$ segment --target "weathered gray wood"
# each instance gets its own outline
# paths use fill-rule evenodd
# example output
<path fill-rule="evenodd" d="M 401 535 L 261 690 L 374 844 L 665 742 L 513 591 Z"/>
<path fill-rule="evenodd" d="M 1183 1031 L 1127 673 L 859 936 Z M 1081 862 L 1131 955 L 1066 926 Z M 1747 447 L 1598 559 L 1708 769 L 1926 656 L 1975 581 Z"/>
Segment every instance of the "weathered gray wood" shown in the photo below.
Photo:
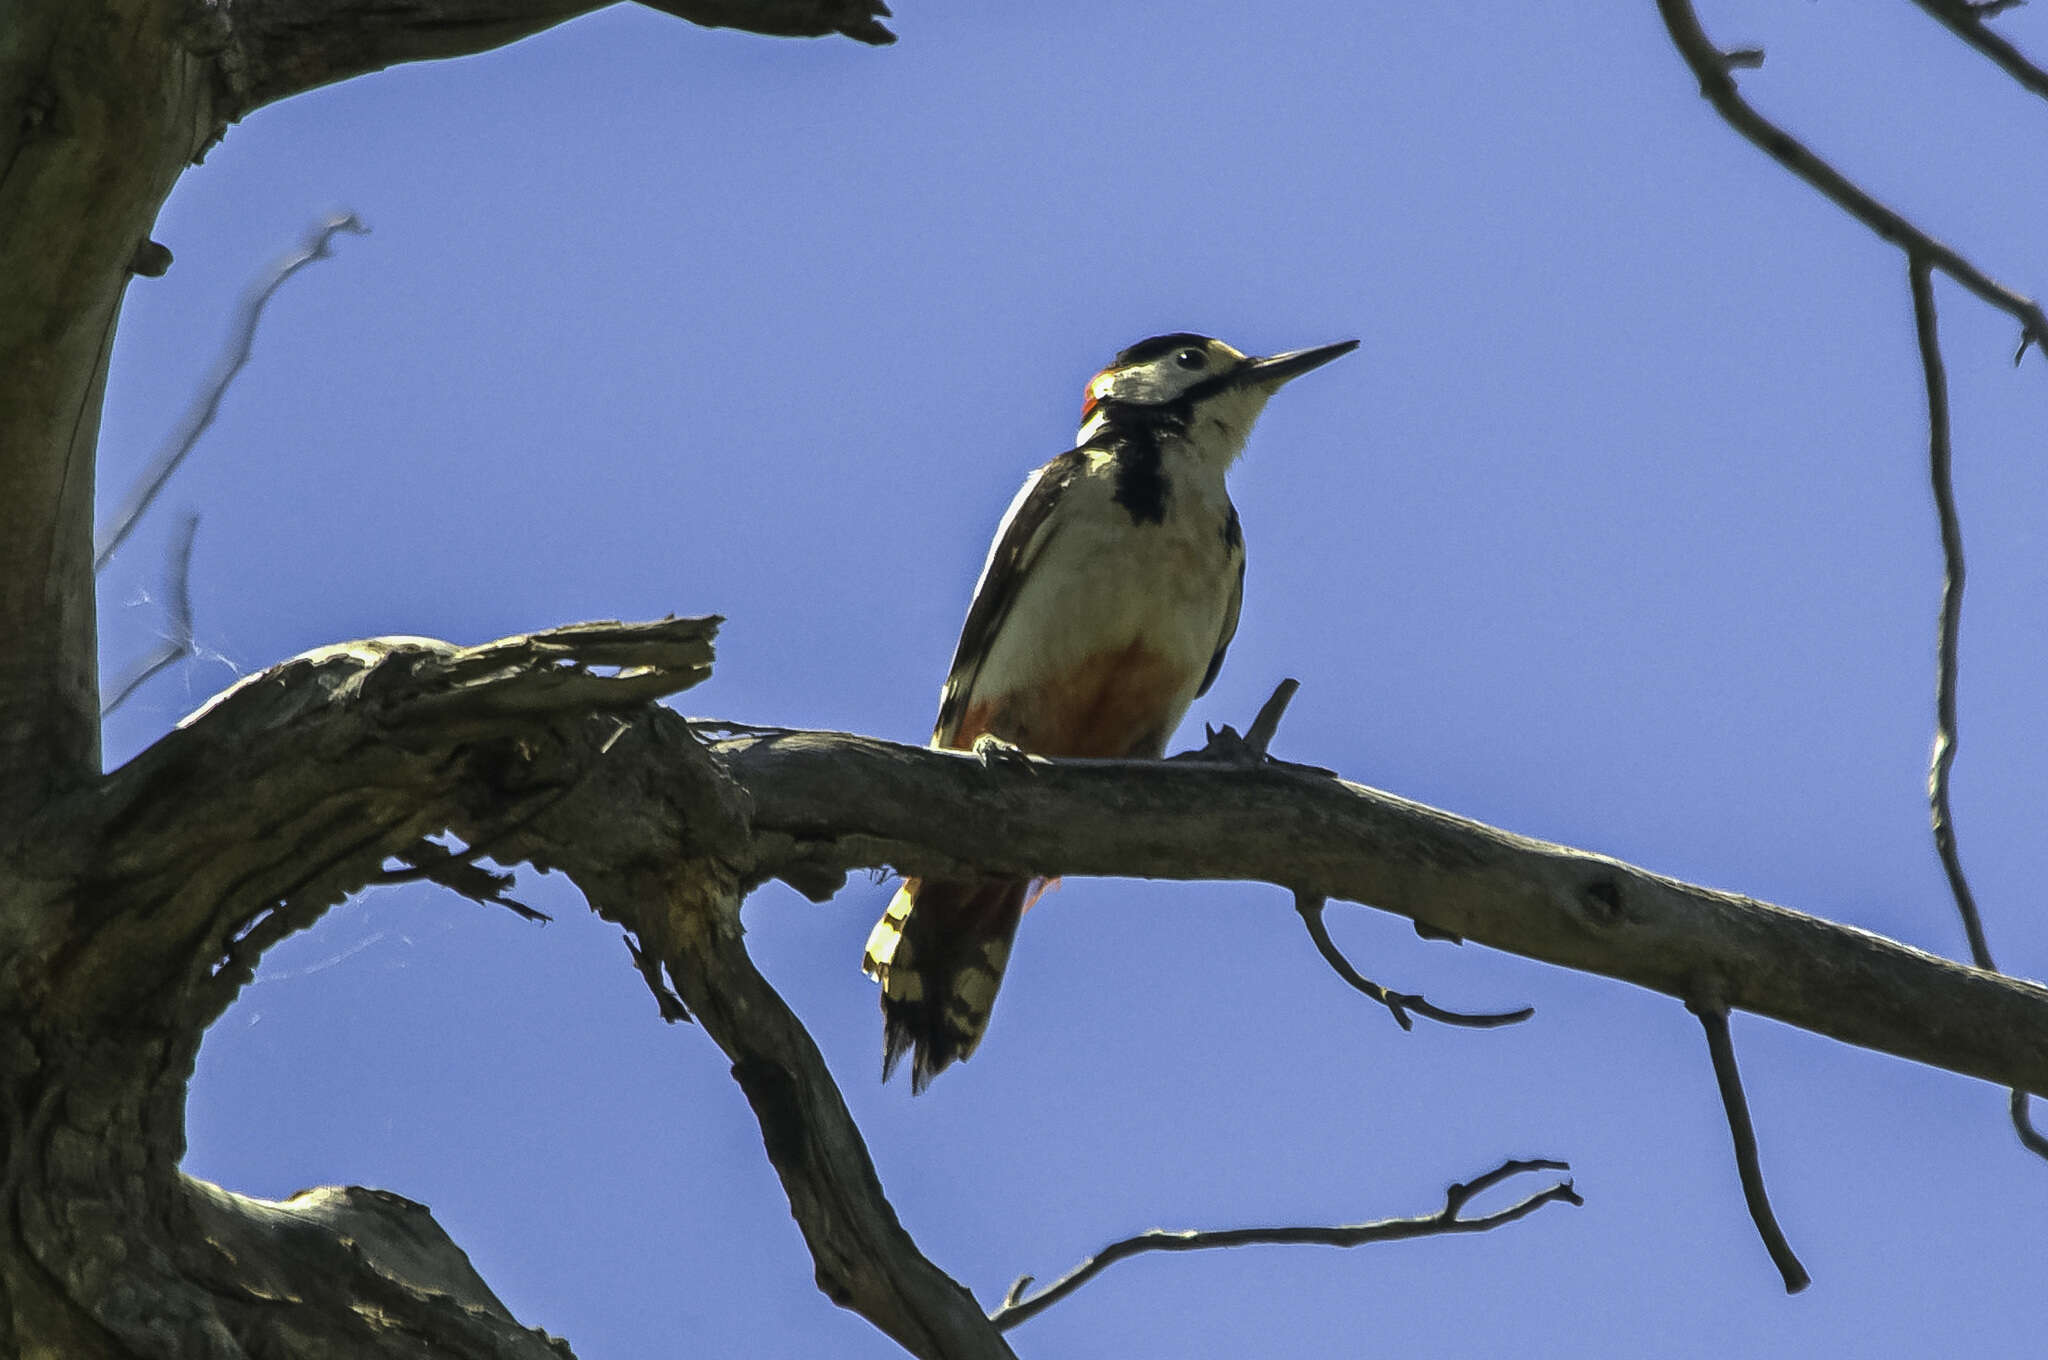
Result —
<path fill-rule="evenodd" d="M 713 748 L 753 799 L 765 870 L 781 859 L 811 874 L 887 862 L 907 873 L 941 872 L 961 862 L 999 873 L 1109 874 L 1176 879 L 1246 879 L 1371 905 L 1496 948 L 1690 999 L 1703 995 L 1831 1037 L 2035 1093 L 2048 1093 L 2048 987 L 1979 970 L 1865 931 L 1741 896 L 1673 880 L 1609 858 L 1519 836 L 1317 772 L 1283 766 L 1249 768 L 1194 762 L 1037 762 L 1031 776 L 987 767 L 971 757 L 838 734 L 731 737 Z"/>
<path fill-rule="evenodd" d="M 465 810 L 454 795 L 523 808 L 516 790 L 433 772 L 462 743 L 643 702 L 692 681 L 708 664 L 708 624 L 627 632 L 636 655 L 664 666 L 665 689 L 628 675 L 593 687 L 588 673 L 532 654 L 400 649 L 437 683 L 397 688 L 405 721 L 380 724 L 382 695 L 348 691 L 351 680 L 401 679 L 374 650 L 306 660 L 231 699 L 112 780 L 101 778 L 93 558 L 94 453 L 116 318 L 131 273 L 161 273 L 167 255 L 147 233 L 181 171 L 255 104 L 386 64 L 483 50 L 596 6 L 548 0 L 237 0 L 0 0 L 0 827 L 0 1354 L 110 1356 L 543 1355 L 559 1348 L 506 1315 L 428 1218 L 363 1191 L 275 1208 L 182 1179 L 184 1089 L 203 1029 L 235 993 L 258 954 Z M 712 24 L 887 40 L 866 0 L 683 0 L 660 8 Z"/>
<path fill-rule="evenodd" d="M 238 0 L 232 5 L 173 0 L 9 0 L 0 7 L 0 370 L 7 387 L 0 409 L 0 724 L 0 825 L 99 773 L 96 613 L 91 563 L 95 452 L 104 382 L 121 298 L 135 265 L 160 274 L 163 258 L 147 234 L 178 176 L 236 121 L 263 103 L 397 63 L 483 52 L 602 6 L 608 0 Z M 791 36 L 842 33 L 870 43 L 890 41 L 876 0 L 665 0 L 653 7 L 700 23 Z"/>
<path fill-rule="evenodd" d="M 239 0 L 200 42 L 218 50 L 231 93 L 230 121 L 259 106 L 317 87 L 401 63 L 466 55 L 501 46 L 610 4 L 617 0 Z M 709 27 L 730 27 L 773 36 L 808 37 L 842 34 L 873 45 L 894 41 L 879 19 L 889 8 L 872 0 L 648 0 L 648 7 Z"/>
<path fill-rule="evenodd" d="M 277 1308 L 237 1310 L 236 1289 L 298 1297 L 289 1326 L 380 1354 L 356 1321 L 322 1315 L 346 1291 L 297 1275 L 325 1249 L 279 1258 L 249 1252 L 240 1275 L 201 1250 L 223 1232 L 260 1234 L 267 1212 L 179 1178 L 184 1081 L 202 1031 L 249 978 L 259 954 L 445 827 L 504 862 L 526 861 L 567 872 L 600 913 L 631 931 L 671 1017 L 686 1009 L 730 1058 L 828 1293 L 922 1357 L 1005 1356 L 1002 1343 L 967 1293 L 924 1258 L 893 1217 L 861 1138 L 811 1040 L 746 957 L 737 914 L 744 891 L 771 874 L 824 894 L 852 867 L 1245 879 L 1370 903 L 1474 940 L 1688 998 L 1712 998 L 1843 1039 L 2031 1091 L 2048 1089 L 2048 989 L 1938 959 L 1874 935 L 1494 829 L 1300 767 L 1197 761 L 1000 763 L 837 733 L 755 731 L 722 737 L 650 702 L 708 674 L 714 619 L 583 625 L 463 649 L 426 639 L 385 638 L 325 648 L 243 681 L 105 782 L 52 805 L 0 863 L 0 998 L 10 999 L 0 1073 L 11 1110 L 7 1191 L 25 1240 L 0 1243 L 0 1282 L 44 1291 L 45 1312 L 123 1340 L 105 1355 L 205 1353 L 195 1339 L 279 1325 Z M 488 1322 L 436 1330 L 432 1308 L 405 1324 L 453 1354 L 521 1354 L 539 1338 L 481 1304 Z M 347 1289 L 391 1290 L 393 1272 L 424 1271 L 409 1287 L 441 1295 L 461 1276 L 446 1246 L 373 1252 L 375 1269 Z M 133 1300 L 179 1320 L 175 1346 L 151 1346 Z M 15 1250 L 38 1263 L 33 1277 L 9 1273 Z"/>

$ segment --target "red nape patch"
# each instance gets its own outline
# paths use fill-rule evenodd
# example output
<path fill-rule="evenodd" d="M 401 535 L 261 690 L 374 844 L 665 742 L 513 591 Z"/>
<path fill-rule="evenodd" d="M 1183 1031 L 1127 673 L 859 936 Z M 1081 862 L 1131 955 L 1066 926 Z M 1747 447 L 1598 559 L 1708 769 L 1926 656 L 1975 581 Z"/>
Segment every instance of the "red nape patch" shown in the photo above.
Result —
<path fill-rule="evenodd" d="M 1095 383 L 1105 377 L 1109 370 L 1105 370 L 1091 379 L 1084 389 L 1084 399 L 1081 415 L 1082 423 L 1086 422 L 1100 403 L 1101 399 L 1095 389 Z"/>

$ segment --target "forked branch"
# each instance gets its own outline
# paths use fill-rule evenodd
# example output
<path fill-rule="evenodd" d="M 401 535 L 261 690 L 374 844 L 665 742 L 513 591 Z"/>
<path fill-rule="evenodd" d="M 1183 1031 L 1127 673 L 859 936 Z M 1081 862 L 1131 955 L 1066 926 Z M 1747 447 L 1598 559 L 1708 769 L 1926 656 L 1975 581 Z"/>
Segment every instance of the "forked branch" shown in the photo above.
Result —
<path fill-rule="evenodd" d="M 1731 70 L 1735 67 L 1755 64 L 1753 52 L 1729 54 L 1716 47 L 1704 32 L 1691 0 L 1657 0 L 1657 6 L 1675 46 L 1698 80 L 1701 92 L 1730 126 L 1795 175 L 1804 180 L 1882 238 L 1914 256 L 1923 258 L 1988 304 L 2014 317 L 2021 325 L 2021 341 L 2015 354 L 2016 363 L 2029 345 L 2048 346 L 2048 317 L 2037 302 L 1999 283 L 1969 260 L 1866 191 L 1797 139 L 1758 113 L 1742 96 Z"/>
<path fill-rule="evenodd" d="M 1449 1185 L 1442 1208 L 1432 1214 L 1347 1225 L 1258 1227 L 1230 1229 L 1170 1231 L 1154 1229 L 1110 1243 L 1050 1285 L 1029 1293 L 1034 1277 L 1022 1275 L 988 1317 L 1000 1329 L 1009 1330 L 1064 1299 L 1115 1263 L 1148 1252 L 1181 1252 L 1267 1244 L 1278 1245 L 1307 1244 L 1349 1248 L 1368 1244 L 1450 1234 L 1484 1232 L 1524 1218 L 1550 1203 L 1584 1204 L 1569 1178 L 1556 1182 L 1498 1211 L 1470 1219 L 1460 1216 L 1473 1198 L 1510 1177 L 1539 1170 L 1568 1171 L 1570 1166 L 1561 1160 L 1510 1160 L 1469 1182 Z"/>
<path fill-rule="evenodd" d="M 1325 897 L 1296 893 L 1296 907 L 1316 947 L 1330 967 L 1350 986 L 1387 1008 L 1404 1032 L 1413 1028 L 1410 1012 L 1447 1025 L 1470 1028 L 1493 1028 L 1526 1021 L 1535 1015 L 1533 1006 L 1500 1013 L 1460 1013 L 1437 1007 L 1418 994 L 1397 993 L 1361 975 L 1331 938 L 1324 917 Z"/>

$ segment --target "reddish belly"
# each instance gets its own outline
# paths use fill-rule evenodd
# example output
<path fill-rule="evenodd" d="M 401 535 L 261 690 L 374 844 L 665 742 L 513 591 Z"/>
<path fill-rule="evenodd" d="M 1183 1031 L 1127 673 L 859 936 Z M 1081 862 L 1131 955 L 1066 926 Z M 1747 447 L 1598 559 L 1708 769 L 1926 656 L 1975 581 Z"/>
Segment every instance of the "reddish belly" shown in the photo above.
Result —
<path fill-rule="evenodd" d="M 1096 654 L 1036 692 L 1014 693 L 976 702 L 964 713 L 955 745 L 966 750 L 980 734 L 989 733 L 1039 755 L 1117 759 L 1164 740 L 1163 726 L 1174 716 L 1170 707 L 1188 680 L 1162 656 L 1139 641 L 1119 650 Z"/>

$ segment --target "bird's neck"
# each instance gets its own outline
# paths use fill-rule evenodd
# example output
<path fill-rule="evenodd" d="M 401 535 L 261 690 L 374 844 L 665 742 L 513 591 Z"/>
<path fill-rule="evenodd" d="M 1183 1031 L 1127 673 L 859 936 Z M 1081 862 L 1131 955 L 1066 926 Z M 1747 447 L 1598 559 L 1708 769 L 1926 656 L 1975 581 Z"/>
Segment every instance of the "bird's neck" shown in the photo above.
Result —
<path fill-rule="evenodd" d="M 1076 434 L 1076 446 L 1098 450 L 1119 459 L 1163 462 L 1175 470 L 1185 468 L 1219 480 L 1243 451 L 1254 410 L 1241 420 L 1232 418 L 1239 413 L 1189 409 L 1185 404 L 1153 406 L 1105 400 L 1093 409 Z"/>
<path fill-rule="evenodd" d="M 1139 407 L 1106 402 L 1096 408 L 1077 434 L 1077 445 L 1110 459 L 1115 469 L 1114 499 L 1139 523 L 1164 523 L 1171 507 L 1190 504 L 1228 503 L 1224 487 L 1225 474 L 1243 448 L 1243 432 L 1212 420 L 1191 419 L 1187 412 L 1168 407 Z"/>

